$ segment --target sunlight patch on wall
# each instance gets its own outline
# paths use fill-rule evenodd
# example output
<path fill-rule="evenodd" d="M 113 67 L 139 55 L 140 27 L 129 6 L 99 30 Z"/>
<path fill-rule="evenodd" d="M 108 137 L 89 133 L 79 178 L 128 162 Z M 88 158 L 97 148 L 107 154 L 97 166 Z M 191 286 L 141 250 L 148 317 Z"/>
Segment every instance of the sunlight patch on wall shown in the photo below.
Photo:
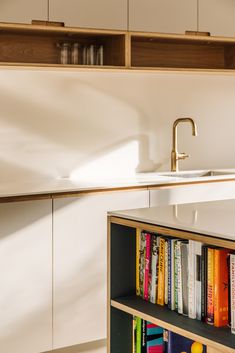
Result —
<path fill-rule="evenodd" d="M 70 174 L 70 179 L 74 181 L 86 180 L 113 179 L 121 179 L 135 175 L 135 169 L 138 164 L 139 145 L 138 141 L 132 141 L 108 153 L 75 170 Z"/>

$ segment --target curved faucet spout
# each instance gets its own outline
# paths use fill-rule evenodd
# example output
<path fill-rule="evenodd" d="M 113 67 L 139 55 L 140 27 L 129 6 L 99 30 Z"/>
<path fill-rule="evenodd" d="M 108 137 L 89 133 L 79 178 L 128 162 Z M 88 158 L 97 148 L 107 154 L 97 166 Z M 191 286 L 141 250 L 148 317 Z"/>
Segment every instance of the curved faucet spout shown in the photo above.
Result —
<path fill-rule="evenodd" d="M 188 157 L 188 155 L 184 153 L 179 153 L 177 149 L 177 127 L 179 123 L 189 122 L 192 126 L 192 134 L 193 136 L 197 136 L 197 127 L 194 121 L 191 117 L 187 117 L 183 118 L 179 118 L 174 121 L 173 126 L 173 135 L 172 146 L 173 144 L 171 155 L 171 171 L 178 171 L 178 162 L 180 159 L 184 159 Z"/>

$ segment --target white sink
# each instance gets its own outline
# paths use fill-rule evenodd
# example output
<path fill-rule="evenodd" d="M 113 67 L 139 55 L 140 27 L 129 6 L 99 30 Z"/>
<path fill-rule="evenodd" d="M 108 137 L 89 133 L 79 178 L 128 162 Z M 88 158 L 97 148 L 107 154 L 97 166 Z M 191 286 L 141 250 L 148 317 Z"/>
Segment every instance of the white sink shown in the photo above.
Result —
<path fill-rule="evenodd" d="M 161 174 L 161 175 L 169 177 L 182 178 L 192 178 L 213 177 L 226 176 L 235 175 L 235 170 L 205 170 L 193 171 L 194 170 L 190 171 L 174 172 L 169 172 Z"/>

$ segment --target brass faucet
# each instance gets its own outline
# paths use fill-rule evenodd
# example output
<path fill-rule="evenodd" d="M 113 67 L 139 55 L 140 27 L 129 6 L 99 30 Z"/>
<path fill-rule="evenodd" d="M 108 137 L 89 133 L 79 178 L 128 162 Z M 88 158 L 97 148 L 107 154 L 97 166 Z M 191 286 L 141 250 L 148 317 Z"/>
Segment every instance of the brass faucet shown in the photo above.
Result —
<path fill-rule="evenodd" d="M 192 134 L 193 136 L 197 136 L 197 128 L 195 123 L 193 119 L 189 117 L 185 117 L 187 118 L 180 118 L 174 121 L 173 128 L 173 138 L 172 143 L 173 141 L 173 146 L 171 154 L 171 171 L 178 171 L 178 164 L 179 160 L 182 160 L 187 158 L 188 157 L 190 156 L 185 153 L 179 153 L 177 149 L 177 127 L 179 123 L 183 122 L 187 122 L 191 123 L 192 127 Z"/>

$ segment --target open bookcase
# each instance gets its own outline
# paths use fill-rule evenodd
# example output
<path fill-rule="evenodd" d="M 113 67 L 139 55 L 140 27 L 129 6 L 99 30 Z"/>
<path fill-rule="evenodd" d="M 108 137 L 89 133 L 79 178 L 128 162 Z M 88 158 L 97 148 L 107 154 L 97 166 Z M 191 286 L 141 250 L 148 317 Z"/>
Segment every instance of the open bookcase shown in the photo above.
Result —
<path fill-rule="evenodd" d="M 166 307 L 151 303 L 144 300 L 136 295 L 136 233 L 143 231 L 161 234 L 162 235 L 183 239 L 200 241 L 205 244 L 222 247 L 229 249 L 235 250 L 235 242 L 229 240 L 212 237 L 180 230 L 176 230 L 159 226 L 126 219 L 112 216 L 108 216 L 108 353 L 132 353 L 132 321 L 133 315 L 141 318 L 183 336 L 199 342 L 207 346 L 207 353 L 235 353 L 235 337 L 231 332 L 230 328 L 226 327 L 215 327 L 198 320 L 194 320 L 170 310 Z"/>
<path fill-rule="evenodd" d="M 49 25 L 0 23 L 0 66 L 26 66 L 68 68 L 78 68 L 128 70 L 149 70 L 200 71 L 233 72 L 235 69 L 235 38 L 213 37 L 204 35 L 192 34 L 183 35 L 177 34 L 167 34 L 96 29 L 87 29 L 67 27 L 61 27 Z M 86 64 L 81 60 L 82 55 L 80 50 L 78 62 L 74 65 L 61 63 L 60 54 L 60 46 L 62 42 L 71 45 L 77 42 L 81 49 L 86 46 L 102 47 L 103 51 L 103 59 L 101 65 Z"/>

